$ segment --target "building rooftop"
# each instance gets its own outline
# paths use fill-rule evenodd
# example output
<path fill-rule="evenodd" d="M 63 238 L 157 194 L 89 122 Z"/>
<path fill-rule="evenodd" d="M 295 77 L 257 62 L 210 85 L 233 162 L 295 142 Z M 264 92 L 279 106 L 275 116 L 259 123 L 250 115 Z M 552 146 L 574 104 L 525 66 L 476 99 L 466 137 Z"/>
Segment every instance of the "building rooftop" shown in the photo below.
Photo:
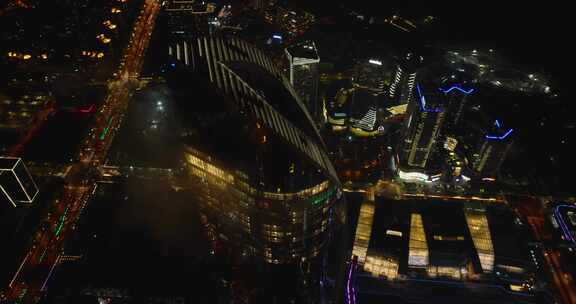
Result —
<path fill-rule="evenodd" d="M 502 278 L 515 276 L 514 269 L 522 269 L 516 278 L 521 279 L 532 272 L 529 266 L 529 251 L 526 245 L 529 241 L 525 237 L 525 227 L 518 224 L 511 211 L 502 206 L 486 206 L 460 202 L 416 200 L 410 201 L 401 201 L 377 202 L 374 208 L 365 259 L 364 270 L 378 276 L 383 274 L 390 278 L 394 278 L 399 274 L 408 274 L 410 268 L 449 267 L 456 269 L 467 268 L 468 264 L 474 268 L 474 272 L 490 274 L 499 271 Z"/>
<path fill-rule="evenodd" d="M 496 265 L 500 264 L 525 268 L 529 268 L 530 262 L 528 243 L 529 243 L 528 235 L 527 231 L 528 227 L 521 223 L 511 211 L 505 208 L 494 206 L 487 209 L 486 213 L 489 221 L 491 234 L 494 246 L 495 260 Z"/>
<path fill-rule="evenodd" d="M 315 60 L 319 60 L 319 57 L 317 49 L 315 44 L 311 41 L 305 41 L 293 45 L 287 48 L 286 47 L 286 52 L 288 52 L 292 57 L 297 58 L 303 58 Z"/>
<path fill-rule="evenodd" d="M 183 135 L 186 144 L 222 163 L 224 168 L 241 171 L 252 179 L 253 184 L 263 184 L 267 191 L 295 192 L 316 185 L 330 177 L 337 181 L 335 172 L 324 150 L 324 144 L 313 124 L 308 113 L 286 81 L 261 52 L 239 39 L 198 38 L 199 43 L 206 43 L 208 48 L 213 48 L 214 53 L 207 53 L 204 48 L 196 49 L 197 42 L 183 42 L 171 48 L 175 58 L 167 75 L 168 84 L 171 88 L 179 113 L 185 113 L 181 118 L 184 129 Z"/>

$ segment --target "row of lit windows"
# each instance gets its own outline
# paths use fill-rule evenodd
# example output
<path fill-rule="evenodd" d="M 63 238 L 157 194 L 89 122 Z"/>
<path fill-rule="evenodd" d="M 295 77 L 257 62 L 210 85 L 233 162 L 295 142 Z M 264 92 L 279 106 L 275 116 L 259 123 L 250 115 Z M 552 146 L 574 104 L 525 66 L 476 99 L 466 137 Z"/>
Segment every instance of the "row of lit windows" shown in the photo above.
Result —
<path fill-rule="evenodd" d="M 206 162 L 199 158 L 193 155 L 188 153 L 186 156 L 188 162 L 193 165 L 203 170 L 208 173 L 221 179 L 229 183 L 233 183 L 234 179 L 233 175 L 227 173 L 223 170 L 215 166 L 210 163 Z"/>
<path fill-rule="evenodd" d="M 186 156 L 189 163 L 193 164 L 196 167 L 192 167 L 192 174 L 202 178 L 206 178 L 206 172 L 211 174 L 229 183 L 234 183 L 234 176 L 225 172 L 221 169 L 191 154 L 187 154 Z M 302 198 L 317 194 L 327 189 L 329 184 L 328 180 L 307 189 L 294 193 L 282 193 L 264 192 L 263 194 L 264 198 L 279 200 L 291 200 L 297 198 Z M 255 189 L 245 182 L 238 180 L 238 186 L 250 193 L 256 193 Z M 332 188 L 328 195 L 332 194 L 336 188 Z M 223 188 L 224 184 L 217 184 Z M 204 170 L 204 171 L 197 169 L 199 168 Z"/>
<path fill-rule="evenodd" d="M 443 241 L 462 241 L 465 239 L 464 236 L 448 236 L 438 235 L 434 235 L 433 238 L 434 240 Z"/>
<path fill-rule="evenodd" d="M 521 267 L 506 265 L 498 264 L 497 267 L 502 270 L 509 273 L 513 273 L 520 274 L 524 273 L 524 269 Z"/>
<path fill-rule="evenodd" d="M 488 273 L 493 272 L 494 262 L 494 251 L 490 232 L 487 219 L 485 213 L 473 212 L 465 212 L 465 216 L 472 240 L 478 254 L 483 272 Z"/>
<path fill-rule="evenodd" d="M 370 255 L 366 257 L 366 261 L 363 268 L 366 271 L 370 273 L 374 276 L 384 276 L 390 279 L 395 279 L 398 275 L 399 263 L 397 258 L 387 258 L 379 256 L 374 256 Z"/>
<path fill-rule="evenodd" d="M 462 278 L 467 272 L 465 268 L 456 267 L 440 266 L 428 266 L 427 271 L 428 275 L 432 277 L 449 277 L 453 279 L 457 279 L 458 280 Z"/>
<path fill-rule="evenodd" d="M 295 193 L 283 193 L 263 192 L 264 198 L 279 200 L 291 200 L 297 198 L 305 198 L 319 193 L 327 189 L 329 184 L 328 180 L 314 186 Z"/>
<path fill-rule="evenodd" d="M 367 201 L 361 204 L 359 219 L 356 230 L 354 243 L 353 248 L 353 255 L 358 257 L 359 264 L 363 264 L 365 259 L 369 243 L 371 236 L 372 227 L 374 212 L 374 205 Z"/>
<path fill-rule="evenodd" d="M 421 267 L 429 265 L 428 249 L 425 232 L 423 227 L 422 218 L 420 214 L 412 214 L 411 217 L 410 238 L 409 241 L 409 252 L 408 265 L 415 267 Z"/>

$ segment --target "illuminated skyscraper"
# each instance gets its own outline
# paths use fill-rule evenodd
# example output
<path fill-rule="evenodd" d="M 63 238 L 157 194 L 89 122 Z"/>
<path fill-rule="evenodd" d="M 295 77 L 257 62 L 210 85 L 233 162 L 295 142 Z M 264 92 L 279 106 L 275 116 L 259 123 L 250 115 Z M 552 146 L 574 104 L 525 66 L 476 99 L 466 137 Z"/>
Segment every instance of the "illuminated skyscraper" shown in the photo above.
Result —
<path fill-rule="evenodd" d="M 20 158 L 6 157 L 0 157 L 0 189 L 11 204 L 15 207 L 20 203 L 29 204 L 33 202 L 38 193 L 38 189 L 26 167 L 22 160 Z"/>
<path fill-rule="evenodd" d="M 376 123 L 377 119 L 377 98 L 373 92 L 365 89 L 357 88 L 352 93 L 349 100 L 351 111 L 351 115 L 349 119 L 351 131 L 358 135 L 373 135 L 377 134 L 377 127 Z"/>
<path fill-rule="evenodd" d="M 474 171 L 482 177 L 490 177 L 492 178 L 497 177 L 500 167 L 504 160 L 513 143 L 512 136 L 513 129 L 509 128 L 504 128 L 499 120 L 496 120 L 490 132 L 485 135 L 480 142 L 476 153 L 472 156 L 473 162 L 472 164 Z"/>
<path fill-rule="evenodd" d="M 180 50 L 180 55 L 167 75 L 168 82 L 185 113 L 184 128 L 186 166 L 191 180 L 189 184 L 197 194 L 200 209 L 223 238 L 244 254 L 256 257 L 270 264 L 300 263 L 319 256 L 329 239 L 332 230 L 339 221 L 341 191 L 337 175 L 325 151 L 325 146 L 306 108 L 292 87 L 268 57 L 252 45 L 236 38 L 202 37 L 172 45 L 171 50 Z"/>
<path fill-rule="evenodd" d="M 459 127 L 463 121 L 463 118 L 468 97 L 474 92 L 474 88 L 472 88 L 470 83 L 462 82 L 455 83 L 456 76 L 452 76 L 438 89 L 446 96 L 447 110 L 444 126 L 445 133 L 453 134 L 459 130 Z"/>
<path fill-rule="evenodd" d="M 294 89 L 310 113 L 314 121 L 317 122 L 321 114 L 321 107 L 318 100 L 319 78 L 319 66 L 320 59 L 314 42 L 310 41 L 306 41 L 284 49 L 289 62 L 290 67 L 289 74 L 289 80 Z"/>
<path fill-rule="evenodd" d="M 416 84 L 416 96 L 409 102 L 403 130 L 403 141 L 401 145 L 401 150 L 398 154 L 400 163 L 400 169 L 405 168 L 402 171 L 413 169 L 419 170 L 426 169 L 428 163 L 436 147 L 440 130 L 441 130 L 445 115 L 445 96 L 436 88 L 432 86 L 425 87 L 421 84 Z"/>
<path fill-rule="evenodd" d="M 404 57 L 399 59 L 390 85 L 388 94 L 390 99 L 394 102 L 400 104 L 405 104 L 409 103 L 413 96 L 415 89 L 416 78 L 418 69 L 422 61 L 422 57 L 417 56 L 412 53 L 407 53 Z"/>

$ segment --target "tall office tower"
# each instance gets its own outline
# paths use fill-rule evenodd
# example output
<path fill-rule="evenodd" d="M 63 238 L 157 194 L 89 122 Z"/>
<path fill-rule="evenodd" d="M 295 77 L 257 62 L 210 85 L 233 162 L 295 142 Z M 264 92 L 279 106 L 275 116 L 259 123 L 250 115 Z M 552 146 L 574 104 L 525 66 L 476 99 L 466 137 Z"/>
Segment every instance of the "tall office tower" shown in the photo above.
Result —
<path fill-rule="evenodd" d="M 416 96 L 409 102 L 406 116 L 403 128 L 403 141 L 398 154 L 401 171 L 401 175 L 407 169 L 415 169 L 419 171 L 426 169 L 432 154 L 436 146 L 445 115 L 445 96 L 435 86 L 420 84 L 416 84 Z"/>
<path fill-rule="evenodd" d="M 472 164 L 474 171 L 481 176 L 495 178 L 499 172 L 500 167 L 504 160 L 513 143 L 511 135 L 514 129 L 508 128 L 504 128 L 499 120 L 496 120 L 490 131 L 482 139 L 478 145 L 477 151 L 472 158 L 473 159 Z"/>
<path fill-rule="evenodd" d="M 354 70 L 354 76 L 352 80 L 353 84 L 358 87 L 365 89 L 371 90 L 374 94 L 378 95 L 383 93 L 385 88 L 385 73 L 386 67 L 381 60 L 373 59 L 368 59 L 370 60 L 360 62 L 355 65 Z"/>
<path fill-rule="evenodd" d="M 31 176 L 22 160 L 20 158 L 8 157 L 0 157 L 0 189 L 10 203 L 15 207 L 21 203 L 26 204 L 32 203 L 36 197 L 39 191 Z"/>
<path fill-rule="evenodd" d="M 377 118 L 377 96 L 372 92 L 366 89 L 356 88 L 351 95 L 349 101 L 348 101 L 351 111 L 349 120 L 350 122 L 351 131 L 358 135 L 373 135 L 377 134 L 377 128 L 376 124 Z"/>
<path fill-rule="evenodd" d="M 191 181 L 189 185 L 197 194 L 200 209 L 227 243 L 246 255 L 252 256 L 271 264 L 296 264 L 309 261 L 320 254 L 330 238 L 332 230 L 342 219 L 341 189 L 337 175 L 325 151 L 325 146 L 308 112 L 295 91 L 269 58 L 254 46 L 234 37 L 203 37 L 192 40 L 181 41 L 170 48 L 182 50 L 180 55 L 166 77 L 175 97 L 187 117 L 184 121 L 185 158 Z"/>
<path fill-rule="evenodd" d="M 412 53 L 407 53 L 406 55 L 398 60 L 396 69 L 389 88 L 388 96 L 394 103 L 401 104 L 405 104 L 409 103 L 413 96 L 415 89 L 416 78 L 418 69 L 422 62 L 423 58 Z"/>
<path fill-rule="evenodd" d="M 289 62 L 289 79 L 291 84 L 303 103 L 307 108 L 312 117 L 314 122 L 318 122 L 322 113 L 318 98 L 319 80 L 319 65 L 320 59 L 314 42 L 310 41 L 306 41 L 289 47 L 284 50 Z"/>
<path fill-rule="evenodd" d="M 471 83 L 464 81 L 455 81 L 456 76 L 452 77 L 449 77 L 439 89 L 446 97 L 447 107 L 444 127 L 445 133 L 453 134 L 457 133 L 459 127 L 462 123 L 468 96 L 472 94 L 474 90 Z"/>

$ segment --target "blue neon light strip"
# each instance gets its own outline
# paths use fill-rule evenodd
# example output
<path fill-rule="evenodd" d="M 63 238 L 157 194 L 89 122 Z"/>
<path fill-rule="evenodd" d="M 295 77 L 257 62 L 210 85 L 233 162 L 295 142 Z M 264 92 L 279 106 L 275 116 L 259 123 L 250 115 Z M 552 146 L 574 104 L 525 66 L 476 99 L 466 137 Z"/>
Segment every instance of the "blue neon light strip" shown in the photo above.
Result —
<path fill-rule="evenodd" d="M 509 136 L 512 133 L 513 129 L 509 129 L 505 134 L 500 136 L 490 135 L 486 135 L 485 138 L 487 139 L 498 140 L 502 140 Z"/>
<path fill-rule="evenodd" d="M 500 129 L 501 125 L 498 119 L 495 120 L 495 125 L 496 125 L 498 129 L 499 127 Z"/>
<path fill-rule="evenodd" d="M 430 109 L 426 108 L 426 103 L 425 98 L 421 91 L 419 84 L 416 85 L 416 86 L 419 97 L 420 105 L 422 111 L 425 112 L 432 112 L 436 113 L 438 112 L 442 112 L 442 109 L 440 108 Z"/>
<path fill-rule="evenodd" d="M 446 94 L 451 92 L 451 91 L 455 90 L 459 91 L 464 94 L 467 95 L 468 95 L 475 91 L 474 90 L 473 88 L 466 90 L 459 86 L 455 85 L 447 89 L 444 89 L 440 88 L 441 91 Z"/>
<path fill-rule="evenodd" d="M 562 207 L 567 208 L 576 209 L 574 206 L 566 205 L 560 205 L 555 207 L 554 213 L 556 218 L 560 225 L 566 238 L 574 245 L 576 245 L 576 242 L 573 237 L 569 229 L 563 219 L 560 215 L 559 209 Z"/>
<path fill-rule="evenodd" d="M 347 300 L 346 304 L 356 304 L 356 291 L 353 283 L 352 282 L 352 274 L 356 267 L 356 263 L 352 260 L 349 264 L 349 269 L 347 281 L 346 286 L 346 292 L 345 292 Z"/>

